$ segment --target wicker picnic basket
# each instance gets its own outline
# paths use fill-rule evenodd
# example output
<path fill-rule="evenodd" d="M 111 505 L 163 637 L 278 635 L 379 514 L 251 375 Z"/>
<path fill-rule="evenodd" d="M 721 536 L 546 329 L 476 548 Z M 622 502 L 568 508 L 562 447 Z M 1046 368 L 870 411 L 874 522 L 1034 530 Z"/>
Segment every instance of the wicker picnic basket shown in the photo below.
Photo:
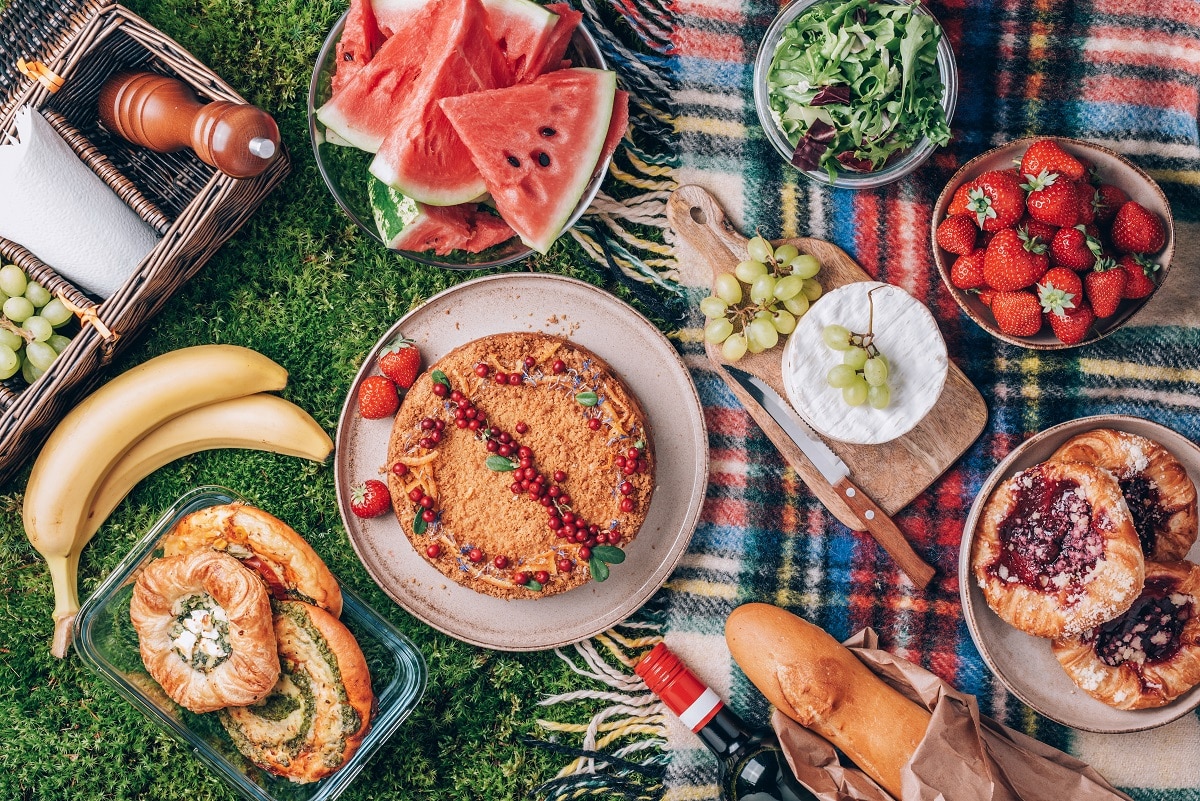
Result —
<path fill-rule="evenodd" d="M 19 377 L 0 383 L 0 482 L 6 482 L 36 451 L 55 423 L 103 378 L 103 367 L 132 340 L 163 305 L 247 219 L 290 169 L 287 153 L 283 151 L 258 178 L 234 180 L 199 160 L 190 149 L 164 155 L 133 145 L 104 129 L 97 110 L 99 89 L 110 75 L 125 70 L 151 71 L 183 80 L 201 99 L 245 102 L 232 88 L 168 37 L 122 6 L 93 0 L 11 0 L 0 16 L 0 138 L 15 135 L 15 114 L 26 104 L 41 112 L 77 155 L 162 237 L 118 291 L 101 302 L 73 285 L 17 243 L 0 238 L 0 260 L 21 266 L 31 278 L 79 309 L 79 331 L 45 374 L 29 386 Z"/>

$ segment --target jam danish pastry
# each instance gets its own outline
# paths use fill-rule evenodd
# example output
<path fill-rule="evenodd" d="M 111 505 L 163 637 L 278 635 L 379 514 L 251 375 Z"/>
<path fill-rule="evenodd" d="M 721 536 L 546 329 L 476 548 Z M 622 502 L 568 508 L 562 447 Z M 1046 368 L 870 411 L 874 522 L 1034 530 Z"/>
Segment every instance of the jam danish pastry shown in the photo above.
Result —
<path fill-rule="evenodd" d="M 279 678 L 280 668 L 267 591 L 258 576 L 231 556 L 207 549 L 154 561 L 143 570 L 134 585 L 129 616 L 138 635 L 142 660 L 153 678 L 175 702 L 198 714 L 229 706 L 251 704 L 266 696 Z"/>
<path fill-rule="evenodd" d="M 1146 560 L 1172 561 L 1184 558 L 1197 538 L 1197 492 L 1184 466 L 1162 445 L 1148 438 L 1118 430 L 1101 428 L 1075 436 L 1062 445 L 1050 458 L 1055 461 L 1082 462 L 1109 470 L 1116 477 L 1131 513 Z"/>
<path fill-rule="evenodd" d="M 1052 651 L 1075 684 L 1098 700 L 1120 709 L 1141 709 L 1165 705 L 1200 682 L 1200 620 L 1197 605 L 1200 594 L 1200 567 L 1186 561 L 1167 563 L 1147 562 L 1145 588 L 1125 614 L 1085 632 L 1078 638 L 1054 640 Z"/>
<path fill-rule="evenodd" d="M 1131 516 L 1115 479 L 1107 471 L 1081 463 L 1044 462 L 1022 471 L 997 487 L 985 506 L 971 556 L 972 570 L 990 607 L 1007 623 L 1036 636 L 1052 638 L 1079 634 L 1126 611 L 1141 591 L 1144 579 L 1144 562 Z"/>

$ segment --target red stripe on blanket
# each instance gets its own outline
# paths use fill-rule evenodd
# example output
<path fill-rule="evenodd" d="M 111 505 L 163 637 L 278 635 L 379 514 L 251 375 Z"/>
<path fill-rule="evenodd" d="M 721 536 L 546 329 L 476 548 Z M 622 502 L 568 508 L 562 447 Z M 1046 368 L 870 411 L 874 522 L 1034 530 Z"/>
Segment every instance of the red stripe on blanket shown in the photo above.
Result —
<path fill-rule="evenodd" d="M 733 25 L 742 25 L 745 21 L 745 16 L 735 4 L 719 5 L 712 2 L 696 2 L 692 0 L 679 0 L 673 3 L 670 8 L 673 17 L 677 19 L 684 16 L 689 16 L 729 23 Z"/>
<path fill-rule="evenodd" d="M 1200 6 L 1191 0 L 1160 0 L 1153 4 L 1153 15 L 1139 16 L 1135 14 L 1136 7 L 1127 0 L 1096 0 L 1092 4 L 1093 13 L 1114 15 L 1133 22 L 1139 19 L 1170 19 L 1193 26 L 1200 26 Z M 1148 30 L 1139 29 L 1144 36 L 1152 33 Z"/>
<path fill-rule="evenodd" d="M 710 406 L 704 408 L 707 429 L 711 432 L 734 437 L 744 438 L 751 429 L 751 419 L 742 408 L 723 408 Z"/>
<path fill-rule="evenodd" d="M 1140 80 L 1107 75 L 1096 75 L 1085 78 L 1082 84 L 1082 96 L 1087 101 L 1141 105 L 1175 110 L 1185 113 L 1194 113 L 1200 100 L 1200 93 L 1196 86 L 1177 82 Z"/>
<path fill-rule="evenodd" d="M 724 34 L 692 29 L 679 29 L 673 38 L 679 52 L 685 56 L 737 63 L 742 63 L 752 59 L 754 54 L 746 52 L 744 39 L 736 34 Z"/>
<path fill-rule="evenodd" d="M 1185 54 L 1193 53 L 1195 42 L 1182 36 L 1174 36 L 1165 32 L 1116 26 L 1099 26 L 1089 30 L 1089 38 L 1084 42 L 1083 55 L 1089 61 L 1103 66 L 1116 63 L 1134 66 L 1152 67 L 1161 70 L 1173 70 L 1200 75 L 1200 65 L 1193 59 L 1185 58 Z M 1179 57 L 1171 57 L 1176 52 Z"/>
<path fill-rule="evenodd" d="M 859 265 L 872 277 L 878 277 L 880 273 L 881 256 L 880 227 L 883 216 L 879 196 L 874 193 L 860 193 L 854 198 L 853 209 L 854 219 L 858 222 L 854 248 Z"/>
<path fill-rule="evenodd" d="M 713 525 L 743 527 L 748 525 L 747 505 L 739 500 L 729 499 L 709 499 L 705 502 L 702 512 L 702 518 Z"/>

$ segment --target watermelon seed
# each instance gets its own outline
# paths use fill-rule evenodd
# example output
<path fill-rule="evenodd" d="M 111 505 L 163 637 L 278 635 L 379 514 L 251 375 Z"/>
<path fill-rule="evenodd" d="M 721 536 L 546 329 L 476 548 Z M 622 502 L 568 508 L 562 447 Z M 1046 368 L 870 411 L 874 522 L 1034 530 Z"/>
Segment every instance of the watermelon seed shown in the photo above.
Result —
<path fill-rule="evenodd" d="M 540 166 L 544 167 L 548 167 L 550 164 L 550 158 L 546 152 L 540 152 L 537 157 L 538 162 Z"/>
<path fill-rule="evenodd" d="M 545 137 L 550 137 L 555 135 L 556 133 L 555 129 L 548 127 L 543 127 L 540 131 L 541 135 Z"/>
<path fill-rule="evenodd" d="M 520 167 L 520 161 L 515 156 L 509 155 L 507 158 L 508 163 L 513 167 Z"/>

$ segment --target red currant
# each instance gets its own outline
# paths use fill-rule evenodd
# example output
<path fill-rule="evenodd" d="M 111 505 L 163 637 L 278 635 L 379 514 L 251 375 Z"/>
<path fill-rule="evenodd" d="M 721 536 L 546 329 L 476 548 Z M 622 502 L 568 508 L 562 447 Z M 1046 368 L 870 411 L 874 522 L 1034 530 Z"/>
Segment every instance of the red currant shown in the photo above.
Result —
<path fill-rule="evenodd" d="M 557 567 L 559 571 L 565 573 L 570 572 L 573 566 L 571 560 L 566 558 L 557 560 Z"/>
<path fill-rule="evenodd" d="M 426 547 L 426 553 L 429 558 L 434 559 L 439 558 L 441 551 L 441 546 L 437 543 L 433 543 Z"/>
<path fill-rule="evenodd" d="M 444 430 L 446 424 L 444 420 L 439 419 L 435 420 L 434 427 L 436 431 L 440 431 Z"/>
<path fill-rule="evenodd" d="M 450 399 L 455 402 L 459 402 L 463 401 L 464 397 L 459 390 L 452 390 L 450 394 Z"/>
<path fill-rule="evenodd" d="M 518 454 L 519 458 L 526 459 L 531 459 L 533 454 L 531 449 L 526 446 L 520 446 L 518 449 Z"/>
<path fill-rule="evenodd" d="M 465 418 L 462 419 L 456 419 L 455 422 L 456 427 L 460 429 L 467 429 L 469 420 L 468 422 Z"/>
<path fill-rule="evenodd" d="M 432 509 L 434 504 L 434 500 L 431 496 L 423 495 L 417 503 L 424 509 Z"/>
<path fill-rule="evenodd" d="M 620 510 L 624 512 L 632 512 L 634 508 L 634 503 L 631 498 L 625 497 L 620 502 Z"/>
<path fill-rule="evenodd" d="M 401 462 L 395 462 L 390 470 L 397 476 L 403 476 L 407 474 L 409 469 L 405 463 Z"/>
<path fill-rule="evenodd" d="M 565 372 L 566 368 L 565 362 L 560 359 L 554 361 L 551 368 L 553 373 L 558 374 Z"/>
<path fill-rule="evenodd" d="M 536 364 L 536 359 L 531 356 L 525 357 L 523 362 L 526 368 L 533 368 Z"/>
<path fill-rule="evenodd" d="M 621 469 L 622 474 L 627 476 L 635 474 L 637 471 L 637 466 L 636 462 L 628 462 L 622 470 Z"/>
<path fill-rule="evenodd" d="M 523 380 L 523 376 L 519 373 L 510 373 L 508 379 L 508 385 L 520 385 Z"/>
<path fill-rule="evenodd" d="M 510 485 L 510 489 L 513 494 L 519 494 L 523 491 L 519 482 L 514 482 Z"/>
<path fill-rule="evenodd" d="M 437 382 L 432 385 L 432 392 L 438 397 L 445 397 L 449 392 L 447 385 Z"/>
<path fill-rule="evenodd" d="M 507 556 L 503 555 L 497 555 L 493 561 L 494 566 L 499 569 L 504 569 L 509 565 L 509 560 Z"/>
<path fill-rule="evenodd" d="M 619 487 L 619 491 L 621 495 L 630 495 L 634 490 L 634 486 L 628 481 L 623 481 Z"/>
<path fill-rule="evenodd" d="M 409 491 L 408 496 L 413 502 L 419 502 L 424 495 L 424 490 L 420 487 L 415 487 Z"/>
<path fill-rule="evenodd" d="M 472 548 L 467 552 L 467 557 L 470 562 L 475 563 L 482 561 L 483 557 L 482 551 L 478 548 Z"/>
<path fill-rule="evenodd" d="M 552 530 L 557 531 L 561 529 L 563 524 L 560 518 L 554 517 L 550 517 L 547 522 L 548 528 Z"/>
<path fill-rule="evenodd" d="M 421 420 L 420 424 L 420 428 L 427 431 L 435 429 L 435 422 L 432 418 L 426 417 Z"/>
<path fill-rule="evenodd" d="M 489 439 L 486 443 L 485 448 L 489 453 L 496 453 L 498 449 L 499 445 L 495 440 Z"/>
<path fill-rule="evenodd" d="M 471 419 L 466 421 L 466 426 L 468 430 L 478 430 L 480 427 L 480 421 L 475 419 Z"/>
<path fill-rule="evenodd" d="M 483 363 L 476 364 L 475 370 L 476 374 L 481 377 L 487 377 L 490 373 L 491 369 L 488 365 Z"/>
<path fill-rule="evenodd" d="M 528 584 L 532 577 L 528 571 L 523 571 L 516 573 L 513 579 L 516 584 L 520 585 L 524 585 Z"/>
<path fill-rule="evenodd" d="M 639 449 L 635 447 L 632 447 L 627 450 L 625 458 L 635 460 L 641 455 Z"/>
<path fill-rule="evenodd" d="M 589 429 L 593 431 L 598 431 L 601 426 L 601 422 L 599 418 L 590 418 L 587 424 Z"/>
<path fill-rule="evenodd" d="M 557 498 L 561 494 L 561 490 L 558 486 L 552 485 L 547 490 L 549 497 L 553 498 Z"/>
<path fill-rule="evenodd" d="M 626 464 L 626 458 L 622 455 L 616 455 L 613 460 L 615 465 L 619 468 L 623 468 Z"/>
<path fill-rule="evenodd" d="M 528 432 L 529 428 L 528 424 L 522 421 L 523 422 L 518 422 L 515 426 L 515 430 L 520 434 L 524 434 Z"/>
<path fill-rule="evenodd" d="M 580 548 L 578 554 L 580 559 L 586 561 L 590 559 L 591 555 L 591 551 L 589 547 L 585 546 Z"/>
<path fill-rule="evenodd" d="M 544 571 L 537 571 L 534 575 L 534 580 L 540 584 L 544 585 L 548 583 L 550 578 L 548 572 L 543 570 Z"/>
<path fill-rule="evenodd" d="M 553 478 L 555 482 L 561 483 L 567 481 L 567 475 L 564 471 L 560 470 L 556 470 L 553 474 Z"/>
<path fill-rule="evenodd" d="M 421 515 L 423 521 L 427 523 L 433 523 L 436 519 L 436 513 L 431 509 L 425 509 Z"/>

